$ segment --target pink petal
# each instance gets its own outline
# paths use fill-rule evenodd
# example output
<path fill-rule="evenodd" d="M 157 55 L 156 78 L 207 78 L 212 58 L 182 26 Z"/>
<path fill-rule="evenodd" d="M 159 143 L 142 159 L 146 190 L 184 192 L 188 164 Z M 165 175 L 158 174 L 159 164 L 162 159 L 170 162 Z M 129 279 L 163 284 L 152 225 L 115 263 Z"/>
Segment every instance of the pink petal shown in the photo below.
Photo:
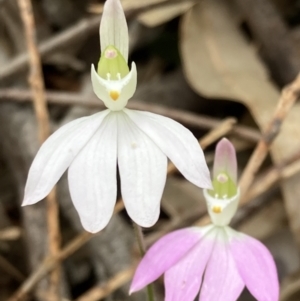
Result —
<path fill-rule="evenodd" d="M 195 228 L 188 228 L 172 232 L 158 240 L 148 251 L 140 263 L 135 273 L 130 289 L 130 293 L 137 291 L 141 289 L 158 278 L 168 269 L 175 264 L 179 260 L 200 240 L 202 236 L 202 232 Z"/>
<path fill-rule="evenodd" d="M 230 243 L 230 248 L 241 276 L 251 294 L 259 301 L 278 301 L 279 297 L 279 283 L 275 264 L 272 256 L 265 246 L 257 240 L 252 237 L 235 232 L 235 236 Z"/>
<path fill-rule="evenodd" d="M 214 162 L 213 175 L 214 178 L 220 173 L 224 172 L 229 173 L 228 174 L 234 182 L 235 183 L 237 183 L 237 165 L 236 152 L 234 147 L 228 139 L 224 138 L 216 145 L 216 150 Z"/>
<path fill-rule="evenodd" d="M 224 229 L 220 227 L 219 231 L 212 254 L 207 266 L 201 290 L 200 295 L 199 301 L 236 301 L 238 298 L 244 287 L 244 284 L 241 278 L 237 269 L 233 258 L 230 252 L 227 236 Z"/>
<path fill-rule="evenodd" d="M 165 288 L 166 294 L 165 301 L 193 301 L 198 293 L 200 289 L 203 274 L 206 266 L 211 254 L 214 244 L 215 239 L 216 231 L 210 231 L 210 233 L 204 237 L 202 239 L 199 243 L 195 246 L 179 261 L 165 273 Z"/>

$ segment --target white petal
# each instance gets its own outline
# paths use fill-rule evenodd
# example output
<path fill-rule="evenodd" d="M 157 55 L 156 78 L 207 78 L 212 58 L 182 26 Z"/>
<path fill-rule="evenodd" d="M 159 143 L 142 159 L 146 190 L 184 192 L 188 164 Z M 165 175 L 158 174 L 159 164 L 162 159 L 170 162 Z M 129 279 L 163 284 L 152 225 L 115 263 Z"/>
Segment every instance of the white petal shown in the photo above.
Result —
<path fill-rule="evenodd" d="M 121 4 L 119 0 L 107 0 L 105 4 L 100 25 L 100 34 L 101 50 L 101 54 L 105 50 L 107 46 L 113 46 L 119 50 L 127 62 L 128 58 L 129 41 L 128 30 L 127 24 L 124 12 Z"/>
<path fill-rule="evenodd" d="M 229 199 L 220 199 L 212 197 L 208 192 L 208 190 L 204 189 L 203 192 L 207 204 L 207 208 L 213 224 L 220 226 L 227 226 L 237 211 L 240 197 L 240 192 L 238 189 L 238 193 L 236 195 Z"/>
<path fill-rule="evenodd" d="M 78 153 L 90 139 L 99 127 L 105 117 L 109 113 L 108 109 L 104 111 L 93 115 L 92 116 L 80 118 L 65 125 L 58 130 L 45 141 L 39 150 L 30 168 L 26 185 L 23 205 L 28 205 L 36 203 L 48 195 L 51 190 Z"/>
<path fill-rule="evenodd" d="M 114 113 L 110 113 L 104 120 L 101 126 L 92 138 L 77 156 L 70 166 L 68 174 L 69 187 L 72 200 L 78 212 L 84 228 L 88 231 L 94 233 L 103 229 L 108 223 L 113 213 L 114 206 L 116 201 L 117 187 L 116 183 L 117 155 L 117 121 Z"/>
<path fill-rule="evenodd" d="M 189 130 L 177 122 L 169 118 L 152 113 L 126 109 L 123 110 L 137 126 L 146 134 L 150 137 L 153 141 L 170 159 L 187 180 L 200 187 L 211 189 L 211 183 L 209 171 L 205 161 L 204 155 L 202 149 L 201 149 L 197 140 Z"/>
<path fill-rule="evenodd" d="M 136 66 L 134 62 L 132 62 L 131 72 L 120 80 L 106 80 L 100 77 L 96 71 L 94 65 L 91 66 L 91 76 L 94 93 L 98 96 L 97 97 L 103 101 L 106 107 L 113 111 L 117 111 L 121 110 L 126 106 L 128 101 L 134 94 L 136 90 L 137 82 L 137 73 Z M 110 95 L 110 91 L 115 91 L 119 93 L 119 97 L 117 100 L 113 100 Z"/>
<path fill-rule="evenodd" d="M 166 179 L 167 159 L 163 153 L 130 119 L 125 113 L 119 111 L 118 116 L 118 163 L 120 172 L 122 195 L 129 216 L 138 224 L 144 227 L 150 227 L 157 221 L 160 210 L 160 202 L 165 184 Z"/>

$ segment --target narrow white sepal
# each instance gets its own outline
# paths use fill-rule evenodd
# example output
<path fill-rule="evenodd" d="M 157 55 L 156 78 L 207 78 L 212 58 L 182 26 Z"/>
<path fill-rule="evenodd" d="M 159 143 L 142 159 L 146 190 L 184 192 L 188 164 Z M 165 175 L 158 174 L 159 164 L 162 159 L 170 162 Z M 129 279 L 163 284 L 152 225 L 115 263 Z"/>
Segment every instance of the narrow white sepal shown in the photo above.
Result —
<path fill-rule="evenodd" d="M 117 181 L 116 177 L 117 163 L 117 122 L 115 113 L 111 112 L 104 120 L 100 127 L 92 138 L 74 160 L 70 166 L 68 173 L 69 187 L 72 200 L 81 220 L 83 227 L 90 232 L 95 233 L 103 229 L 108 223 L 113 213 L 116 200 L 117 190 Z"/>
<path fill-rule="evenodd" d="M 124 111 L 136 125 L 139 128 L 152 139 L 152 140 L 174 164 L 186 179 L 199 187 L 211 189 L 212 188 L 209 170 L 206 163 L 203 152 L 197 140 L 189 130 L 177 122 L 169 118 L 155 114 L 141 111 L 131 110 L 125 108 Z"/>
<path fill-rule="evenodd" d="M 29 171 L 27 182 L 25 188 L 25 195 L 22 205 L 30 205 L 35 203 L 46 197 L 79 152 L 94 134 L 101 124 L 106 115 L 110 112 L 106 110 L 91 116 L 80 118 L 66 124 L 50 136 L 42 145 L 34 159 Z"/>
<path fill-rule="evenodd" d="M 105 3 L 101 21 L 100 26 L 100 35 L 101 53 L 103 53 L 107 46 L 113 46 L 118 49 L 126 61 L 128 61 L 129 41 L 128 29 L 126 20 L 125 16 L 120 0 L 107 0 Z"/>
<path fill-rule="evenodd" d="M 208 192 L 209 191 L 205 189 L 203 192 L 206 201 L 209 214 L 213 223 L 218 226 L 226 226 L 228 225 L 235 214 L 237 210 L 240 196 L 240 192 L 239 188 L 237 194 L 233 197 L 229 199 L 218 199 L 211 196 Z"/>
<path fill-rule="evenodd" d="M 152 140 L 137 127 L 124 112 L 118 112 L 118 164 L 120 173 L 122 194 L 126 209 L 130 217 L 139 225 L 145 227 L 150 227 L 156 222 L 159 216 L 161 199 L 166 180 L 167 163 L 167 159 L 163 152 L 154 144 Z"/>
<path fill-rule="evenodd" d="M 101 78 L 96 71 L 94 65 L 91 66 L 91 78 L 94 92 L 98 98 L 102 100 L 107 108 L 113 111 L 117 111 L 121 110 L 126 106 L 128 101 L 134 94 L 136 90 L 137 82 L 137 73 L 136 66 L 134 62 L 132 62 L 131 71 L 123 78 L 119 80 L 110 80 Z M 119 93 L 119 97 L 117 100 L 113 100 L 109 94 L 113 91 Z"/>

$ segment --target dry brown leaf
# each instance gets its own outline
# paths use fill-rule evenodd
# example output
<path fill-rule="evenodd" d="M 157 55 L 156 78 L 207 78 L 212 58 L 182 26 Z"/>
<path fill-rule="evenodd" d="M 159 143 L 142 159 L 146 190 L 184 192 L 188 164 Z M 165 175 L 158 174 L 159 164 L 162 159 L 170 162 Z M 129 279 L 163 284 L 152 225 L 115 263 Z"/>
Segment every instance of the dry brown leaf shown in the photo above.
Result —
<path fill-rule="evenodd" d="M 121 0 L 121 1 L 123 8 L 125 11 L 133 9 L 140 9 L 149 6 L 154 5 L 168 1 L 169 0 Z M 91 4 L 89 8 L 89 12 L 100 14 L 103 10 L 103 4 Z"/>
<path fill-rule="evenodd" d="M 142 9 L 142 8 L 154 5 L 162 4 L 162 6 L 156 7 L 148 10 L 139 14 L 137 19 L 144 25 L 149 27 L 153 27 L 158 26 L 174 18 L 183 14 L 194 5 L 196 0 L 183 0 L 179 2 L 171 2 L 167 0 L 122 0 L 122 5 L 125 11 L 136 9 Z M 99 14 L 103 12 L 103 4 L 93 4 L 89 6 L 89 12 Z"/>
<path fill-rule="evenodd" d="M 244 38 L 234 22 L 234 17 L 224 2 L 217 0 L 211 1 L 203 1 L 201 5 L 197 5 L 185 15 L 182 24 L 181 46 L 184 66 L 187 78 L 189 82 L 195 90 L 206 97 L 221 98 L 226 98 L 242 102 L 254 110 L 258 107 L 251 105 L 259 102 L 262 107 L 259 108 L 260 112 L 266 115 L 260 115 L 256 109 L 254 116 L 259 115 L 264 124 L 270 119 L 269 104 L 273 107 L 279 97 L 279 93 L 269 79 L 264 67 L 258 58 L 254 50 Z M 262 99 L 268 99 L 264 102 L 261 102 Z"/>
<path fill-rule="evenodd" d="M 205 201 L 200 189 L 194 185 L 187 181 L 173 177 L 169 177 L 166 184 L 162 200 L 162 207 L 165 212 L 172 218 L 181 218 L 187 215 L 192 212 L 198 212 L 200 215 L 206 212 L 206 208 Z"/>
<path fill-rule="evenodd" d="M 158 26 L 167 22 L 181 15 L 191 8 L 195 3 L 195 1 L 193 0 L 187 0 L 180 2 L 176 3 L 172 3 L 153 9 L 150 10 L 143 13 L 139 14 L 138 19 L 141 23 L 145 25 L 145 26 L 152 27 Z"/>
<path fill-rule="evenodd" d="M 121 2 L 123 6 L 124 10 L 129 9 L 133 9 L 142 8 L 147 6 L 154 5 L 165 2 L 169 1 L 167 0 L 121 0 Z"/>
<path fill-rule="evenodd" d="M 204 0 L 184 15 L 181 26 L 181 49 L 185 74 L 191 86 L 200 94 L 210 98 L 220 98 L 234 100 L 242 103 L 247 106 L 260 128 L 264 129 L 271 118 L 279 97 L 279 91 L 269 79 L 265 67 L 257 55 L 254 48 L 249 44 L 236 24 L 234 15 L 228 2 L 224 0 Z M 278 163 L 295 153 L 300 147 L 300 104 L 296 104 L 287 118 L 278 137 L 272 146 L 271 150 L 274 161 Z M 300 244 L 300 205 L 300 177 L 297 175 L 283 182 L 283 190 L 286 208 L 288 213 L 292 229 Z"/>
<path fill-rule="evenodd" d="M 269 237 L 277 231 L 281 229 L 285 226 L 286 220 L 286 215 L 281 199 L 277 199 L 271 202 L 269 206 L 263 208 L 253 216 L 243 222 L 238 228 L 241 232 L 245 233 L 254 237 L 258 239 L 263 240 Z"/>

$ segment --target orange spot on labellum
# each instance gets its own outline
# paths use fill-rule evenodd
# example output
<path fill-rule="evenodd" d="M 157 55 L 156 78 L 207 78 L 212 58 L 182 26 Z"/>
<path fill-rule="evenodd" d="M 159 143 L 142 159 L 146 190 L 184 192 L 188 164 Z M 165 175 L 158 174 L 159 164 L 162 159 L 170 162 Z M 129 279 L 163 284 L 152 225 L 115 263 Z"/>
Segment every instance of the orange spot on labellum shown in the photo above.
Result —
<path fill-rule="evenodd" d="M 222 211 L 222 208 L 219 206 L 214 206 L 212 209 L 213 212 L 218 214 L 219 213 L 223 212 Z"/>
<path fill-rule="evenodd" d="M 120 95 L 118 91 L 110 91 L 110 96 L 115 102 L 119 97 Z"/>

